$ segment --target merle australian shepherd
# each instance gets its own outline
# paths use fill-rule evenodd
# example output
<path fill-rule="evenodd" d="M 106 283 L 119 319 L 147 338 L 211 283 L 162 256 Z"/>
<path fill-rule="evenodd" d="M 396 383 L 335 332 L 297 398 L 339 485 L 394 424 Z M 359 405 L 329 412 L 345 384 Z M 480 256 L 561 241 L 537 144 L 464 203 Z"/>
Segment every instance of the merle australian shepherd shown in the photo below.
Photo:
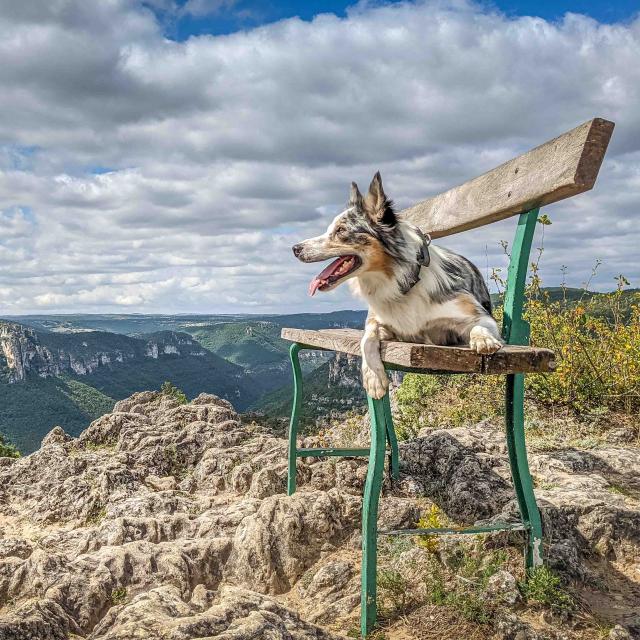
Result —
<path fill-rule="evenodd" d="M 325 233 L 297 244 L 293 248 L 294 255 L 303 262 L 315 262 L 337 258 L 311 281 L 308 293 L 327 292 L 349 279 L 353 292 L 367 301 L 369 310 L 361 346 L 363 384 L 368 394 L 375 398 L 383 397 L 389 385 L 380 354 L 380 340 L 397 340 L 429 344 L 467 346 L 480 354 L 489 354 L 499 350 L 503 343 L 496 323 L 491 314 L 491 304 L 488 289 L 478 269 L 467 259 L 447 249 L 430 245 L 430 240 L 416 227 L 398 217 L 383 190 L 379 171 L 373 178 L 367 196 L 363 197 L 353 182 L 347 209 L 335 217 Z"/>

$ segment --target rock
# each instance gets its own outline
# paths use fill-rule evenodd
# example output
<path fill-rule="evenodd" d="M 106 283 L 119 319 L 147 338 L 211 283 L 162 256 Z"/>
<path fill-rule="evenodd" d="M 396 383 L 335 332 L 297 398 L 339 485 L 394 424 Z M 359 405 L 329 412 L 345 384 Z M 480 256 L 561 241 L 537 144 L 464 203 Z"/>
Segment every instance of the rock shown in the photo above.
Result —
<path fill-rule="evenodd" d="M 165 638 L 172 640 L 209 637 L 218 640 L 245 640 L 263 638 L 278 640 L 338 640 L 338 637 L 302 620 L 297 614 L 269 598 L 251 591 L 224 586 L 219 595 L 209 604 L 208 598 L 185 602 L 176 587 L 164 586 L 136 596 L 128 603 L 112 608 L 90 635 L 92 640 L 129 640 L 133 638 Z"/>
<path fill-rule="evenodd" d="M 250 586 L 254 589 L 264 593 L 282 593 L 290 590 L 295 582 L 320 557 L 323 546 L 328 542 L 334 544 L 340 542 L 358 526 L 360 507 L 360 501 L 354 497 L 340 494 L 336 489 L 326 492 L 315 491 L 295 494 L 291 496 L 272 496 L 263 500 L 258 510 L 244 519 L 238 527 L 233 542 L 233 549 L 225 569 L 225 581 Z"/>
<path fill-rule="evenodd" d="M 67 640 L 70 633 L 80 633 L 80 630 L 73 620 L 59 604 L 46 598 L 40 600 L 28 602 L 18 608 L 18 610 L 0 618 L 0 639 L 5 640 Z"/>
<path fill-rule="evenodd" d="M 308 620 L 318 623 L 324 623 L 348 616 L 358 607 L 360 602 L 359 573 L 351 564 L 343 561 L 335 560 L 326 564 L 314 573 L 309 581 L 301 580 L 298 587 L 298 591 L 307 604 L 306 608 Z"/>
<path fill-rule="evenodd" d="M 161 477 L 150 474 L 145 479 L 145 483 L 151 488 L 156 491 L 169 491 L 175 489 L 177 484 L 175 477 L 171 476 Z"/>
<path fill-rule="evenodd" d="M 527 623 L 521 620 L 514 613 L 506 613 L 498 617 L 495 623 L 495 640 L 547 640 L 546 636 L 540 635 L 533 630 Z"/>
<path fill-rule="evenodd" d="M 59 426 L 56 426 L 48 433 L 42 441 L 41 447 L 53 446 L 54 445 L 63 444 L 72 440 L 72 437 L 65 433 L 63 429 Z"/>
<path fill-rule="evenodd" d="M 0 325 L 0 357 L 3 361 L 3 377 L 10 383 L 23 382 L 29 375 L 45 378 L 68 373 L 82 376 L 90 374 L 100 367 L 108 367 L 115 363 L 138 361 L 148 358 L 156 359 L 161 355 L 167 355 L 189 357 L 203 357 L 206 353 L 202 347 L 186 333 L 165 331 L 143 338 L 120 336 L 116 343 L 107 347 L 88 344 L 80 334 L 68 333 L 64 347 L 55 339 L 51 339 L 47 331 L 38 331 L 20 324 L 1 320 Z"/>
<path fill-rule="evenodd" d="M 156 392 L 142 392 L 117 403 L 113 412 L 96 420 L 76 439 L 57 428 L 47 435 L 39 451 L 0 467 L 0 639 L 70 640 L 74 635 L 93 640 L 157 639 L 184 640 L 207 637 L 235 640 L 254 638 L 316 640 L 338 637 L 314 625 L 351 626 L 360 601 L 359 558 L 362 492 L 368 462 L 362 459 L 298 460 L 298 492 L 286 496 L 287 443 L 260 426 L 243 426 L 229 402 L 205 393 L 186 405 Z M 539 484 L 548 564 L 570 579 L 596 584 L 597 563 L 587 570 L 583 558 L 600 553 L 599 562 L 618 562 L 617 568 L 635 566 L 640 533 L 640 510 L 626 492 L 611 492 L 614 484 L 635 492 L 640 469 L 636 451 L 610 447 L 603 450 L 533 453 L 529 459 Z M 401 444 L 402 482 L 385 485 L 379 511 L 379 529 L 413 527 L 427 495 L 437 502 L 449 518 L 462 523 L 517 519 L 503 433 L 484 423 L 475 427 L 425 432 L 418 438 Z M 398 569 L 421 585 L 433 554 L 405 539 L 394 551 Z M 494 622 L 496 637 L 513 640 L 542 638 L 517 615 L 506 612 Z M 490 578 L 486 597 L 501 601 L 505 610 L 518 599 L 514 576 L 502 570 Z M 437 557 L 452 568 L 459 559 L 459 542 L 447 537 L 438 540 Z M 517 533 L 499 541 L 522 545 Z M 630 616 L 619 618 L 635 633 Z"/>
<path fill-rule="evenodd" d="M 333 638 L 285 607 L 258 593 L 275 594 L 290 591 L 307 569 L 335 550 L 359 526 L 360 498 L 335 488 L 329 491 L 302 490 L 290 498 L 286 496 L 286 442 L 259 428 L 246 431 L 229 402 L 205 393 L 186 405 L 156 392 L 142 392 L 117 403 L 113 412 L 95 421 L 75 440 L 56 427 L 45 439 L 40 450 L 0 469 L 0 605 L 4 604 L 0 638 L 67 639 L 71 633 L 95 639 L 142 637 L 154 637 L 196 638 L 207 629 L 218 638 Z M 346 597 L 339 582 L 332 594 L 335 603 Z M 351 611 L 343 602 L 335 610 Z"/>
<path fill-rule="evenodd" d="M 388 497 L 388 499 L 382 502 L 379 511 L 378 524 L 378 528 L 382 530 L 389 530 L 415 527 L 420 515 L 420 510 L 414 500 L 412 500 Z"/>
<path fill-rule="evenodd" d="M 632 636 L 626 629 L 619 625 L 615 625 L 610 631 L 608 635 L 609 640 L 632 640 Z"/>
<path fill-rule="evenodd" d="M 448 430 L 431 431 L 428 435 L 400 444 L 400 457 L 403 470 L 419 481 L 431 497 L 436 497 L 446 512 L 456 519 L 467 522 L 489 517 L 499 512 L 512 498 L 512 491 L 505 474 L 497 472 L 496 468 L 504 464 L 502 457 L 489 455 L 485 448 L 492 442 L 486 438 L 486 431 L 478 432 L 460 428 Z"/>
<path fill-rule="evenodd" d="M 546 550 L 547 563 L 549 567 L 566 576 L 575 579 L 581 580 L 587 582 L 592 580 L 592 576 L 587 568 L 581 560 L 578 546 L 572 541 L 568 539 L 564 539 L 551 543 Z"/>
<path fill-rule="evenodd" d="M 0 558 L 6 558 L 13 557 L 25 559 L 29 557 L 33 549 L 33 544 L 26 540 L 18 538 L 0 538 Z"/>
<path fill-rule="evenodd" d="M 511 605 L 515 604 L 520 598 L 520 594 L 517 585 L 516 578 L 509 572 L 505 570 L 500 570 L 491 576 L 488 581 L 485 593 L 486 598 Z"/>

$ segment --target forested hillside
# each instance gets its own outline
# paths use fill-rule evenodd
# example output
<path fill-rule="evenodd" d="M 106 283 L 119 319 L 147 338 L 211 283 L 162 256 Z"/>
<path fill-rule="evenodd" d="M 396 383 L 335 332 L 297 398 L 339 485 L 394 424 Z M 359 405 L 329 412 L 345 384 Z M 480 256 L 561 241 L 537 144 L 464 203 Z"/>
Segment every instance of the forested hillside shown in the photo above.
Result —
<path fill-rule="evenodd" d="M 192 398 L 205 388 L 243 408 L 254 402 L 263 391 L 259 383 L 250 379 L 243 368 L 225 360 L 204 348 L 188 334 L 164 331 L 137 338 L 101 331 L 86 331 L 71 333 L 37 331 L 15 323 L 2 322 L 0 326 L 0 431 L 24 453 L 36 449 L 43 435 L 58 424 L 74 436 L 91 421 L 111 409 L 115 401 L 142 389 L 158 389 L 166 379 L 172 381 Z"/>

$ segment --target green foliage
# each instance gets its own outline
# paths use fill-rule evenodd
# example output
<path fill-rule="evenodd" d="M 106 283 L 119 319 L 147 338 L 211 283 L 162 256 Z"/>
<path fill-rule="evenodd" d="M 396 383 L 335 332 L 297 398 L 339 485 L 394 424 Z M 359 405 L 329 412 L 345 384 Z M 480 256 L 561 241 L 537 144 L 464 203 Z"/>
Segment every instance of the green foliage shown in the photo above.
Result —
<path fill-rule="evenodd" d="M 624 496 L 633 497 L 633 493 L 625 487 L 617 484 L 610 484 L 607 488 L 608 491 L 615 494 Z"/>
<path fill-rule="evenodd" d="M 61 377 L 43 379 L 39 378 L 31 379 L 25 382 L 10 384 L 0 383 L 0 428 L 21 453 L 29 453 L 38 448 L 42 439 L 54 426 L 59 425 L 69 434 L 76 436 L 93 420 L 112 410 L 115 400 L 79 380 Z"/>
<path fill-rule="evenodd" d="M 520 590 L 529 603 L 534 603 L 545 606 L 557 611 L 569 611 L 575 609 L 575 603 L 572 597 L 562 589 L 561 579 L 551 570 L 546 565 L 529 570 L 525 580 L 519 583 Z"/>
<path fill-rule="evenodd" d="M 428 509 L 417 522 L 417 528 L 424 529 L 440 528 L 443 527 L 443 514 L 437 505 L 433 504 Z M 417 544 L 422 547 L 433 553 L 438 549 L 438 537 L 435 535 L 422 535 L 417 537 Z"/>
<path fill-rule="evenodd" d="M 99 524 L 105 518 L 107 514 L 105 506 L 101 502 L 96 502 L 92 504 L 85 521 L 87 526 L 95 526 Z"/>
<path fill-rule="evenodd" d="M 400 440 L 415 437 L 422 427 L 443 428 L 457 427 L 476 423 L 488 417 L 499 415 L 503 412 L 501 389 L 502 380 L 497 376 L 485 376 L 473 374 L 462 376 L 432 376 L 416 374 L 407 374 L 396 394 L 397 415 L 395 419 L 396 431 Z"/>
<path fill-rule="evenodd" d="M 14 445 L 7 441 L 4 435 L 0 432 L 0 457 L 16 458 L 20 457 L 20 453 Z"/>
<path fill-rule="evenodd" d="M 434 396 L 438 393 L 440 386 L 436 377 L 414 374 L 406 374 L 395 396 L 399 412 L 394 422 L 396 433 L 399 440 L 405 440 L 416 436 L 421 427 L 428 424 L 430 416 L 430 408 L 433 404 Z"/>
<path fill-rule="evenodd" d="M 121 587 L 113 590 L 111 593 L 110 599 L 113 606 L 124 604 L 127 598 L 127 588 Z"/>
<path fill-rule="evenodd" d="M 180 480 L 186 478 L 188 467 L 180 457 L 178 450 L 175 444 L 172 444 L 165 447 L 163 451 L 165 460 L 167 464 L 167 475 L 171 475 Z"/>
<path fill-rule="evenodd" d="M 377 575 L 377 585 L 382 591 L 384 596 L 389 599 L 395 612 L 402 612 L 406 611 L 409 593 L 409 585 L 403 575 L 398 571 L 386 569 L 381 569 Z"/>
<path fill-rule="evenodd" d="M 424 575 L 427 598 L 433 604 L 452 606 L 464 619 L 481 624 L 489 622 L 496 604 L 486 599 L 485 594 L 489 578 L 503 568 L 508 559 L 506 553 L 502 550 L 487 552 L 477 545 L 460 544 L 455 554 L 450 557 L 446 568 L 435 559 L 430 562 L 430 571 Z"/>
<path fill-rule="evenodd" d="M 490 550 L 485 547 L 482 539 L 465 540 L 444 546 L 435 553 L 423 544 L 422 536 L 384 541 L 380 544 L 378 580 L 383 614 L 387 619 L 392 619 L 426 603 L 446 607 L 461 618 L 479 624 L 488 623 L 502 603 L 493 598 L 487 597 L 487 586 L 492 575 L 506 568 L 512 571 L 511 565 L 521 566 L 519 554 L 514 550 Z M 434 511 L 428 511 L 425 517 L 425 524 L 442 526 L 442 518 Z M 422 548 L 423 553 L 416 553 L 415 545 Z"/>
<path fill-rule="evenodd" d="M 337 384 L 332 384 L 329 379 L 330 362 L 325 362 L 303 378 L 303 398 L 300 415 L 300 431 L 314 429 L 319 418 L 326 418 L 333 410 L 342 413 L 349 411 L 360 413 L 364 413 L 366 406 L 366 395 L 360 383 L 356 386 Z M 251 408 L 263 412 L 268 416 L 286 417 L 290 414 L 293 396 L 292 384 L 290 381 L 286 386 L 265 395 L 255 404 Z M 358 380 L 360 376 L 358 366 L 354 365 L 348 371 L 348 375 Z"/>
<path fill-rule="evenodd" d="M 584 414 L 603 407 L 628 414 L 636 414 L 640 409 L 640 294 L 624 296 L 625 279 L 620 277 L 616 291 L 569 304 L 562 301 L 550 302 L 535 284 L 531 289 L 526 314 L 531 326 L 532 345 L 551 347 L 558 357 L 558 367 L 553 375 L 528 375 L 528 389 L 531 395 L 544 404 L 569 408 L 578 414 Z"/>
<path fill-rule="evenodd" d="M 163 395 L 170 397 L 174 399 L 181 405 L 188 403 L 188 399 L 182 390 L 179 389 L 169 381 L 165 381 L 162 385 L 160 390 Z"/>
<path fill-rule="evenodd" d="M 280 363 L 288 358 L 288 351 L 290 343 L 280 338 L 281 327 L 279 323 L 263 321 L 246 321 L 244 322 L 226 322 L 192 329 L 191 333 L 204 347 L 214 352 L 218 355 L 236 364 L 253 368 L 263 364 Z"/>
<path fill-rule="evenodd" d="M 153 389 L 159 389 L 166 380 L 172 380 L 188 397 L 194 397 L 202 392 L 211 392 L 234 401 L 237 408 L 242 409 L 256 398 L 259 392 L 252 380 L 248 378 L 242 368 L 226 361 L 208 351 L 201 356 L 164 355 L 158 359 L 144 358 L 123 363 L 113 367 L 99 367 L 90 375 L 81 377 L 81 381 L 110 397 L 118 399 L 125 398 L 138 391 Z"/>

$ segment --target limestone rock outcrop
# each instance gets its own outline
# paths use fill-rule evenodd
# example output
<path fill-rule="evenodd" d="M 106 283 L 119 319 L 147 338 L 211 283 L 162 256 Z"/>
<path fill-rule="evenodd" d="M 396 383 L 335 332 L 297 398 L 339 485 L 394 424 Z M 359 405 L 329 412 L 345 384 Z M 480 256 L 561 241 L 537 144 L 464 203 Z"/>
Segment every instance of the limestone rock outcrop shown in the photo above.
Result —
<path fill-rule="evenodd" d="M 366 459 L 298 460 L 298 493 L 286 497 L 286 441 L 257 424 L 242 424 L 230 402 L 204 393 L 188 404 L 156 392 L 141 392 L 116 404 L 114 411 L 96 420 L 76 439 L 57 427 L 48 434 L 39 450 L 23 459 L 0 459 L 0 638 L 51 640 L 127 640 L 134 638 L 185 640 L 198 638 L 326 640 L 343 637 L 358 615 L 361 492 L 366 472 Z M 549 562 L 567 577 L 589 584 L 605 579 L 621 607 L 613 620 L 630 633 L 640 633 L 640 622 L 631 605 L 640 595 L 640 507 L 638 498 L 640 463 L 634 449 L 612 447 L 600 450 L 543 452 L 529 456 L 544 517 Z M 436 500 L 449 517 L 462 524 L 517 517 L 503 434 L 488 424 L 470 428 L 426 432 L 401 445 L 402 477 L 393 487 L 386 478 L 379 525 L 390 529 L 414 525 L 426 498 Z M 497 597 L 512 605 L 519 597 L 512 577 L 502 572 L 490 584 Z M 505 618 L 494 628 L 498 638 L 517 637 L 526 624 Z M 512 533 L 495 535 L 496 545 L 514 542 Z"/>

